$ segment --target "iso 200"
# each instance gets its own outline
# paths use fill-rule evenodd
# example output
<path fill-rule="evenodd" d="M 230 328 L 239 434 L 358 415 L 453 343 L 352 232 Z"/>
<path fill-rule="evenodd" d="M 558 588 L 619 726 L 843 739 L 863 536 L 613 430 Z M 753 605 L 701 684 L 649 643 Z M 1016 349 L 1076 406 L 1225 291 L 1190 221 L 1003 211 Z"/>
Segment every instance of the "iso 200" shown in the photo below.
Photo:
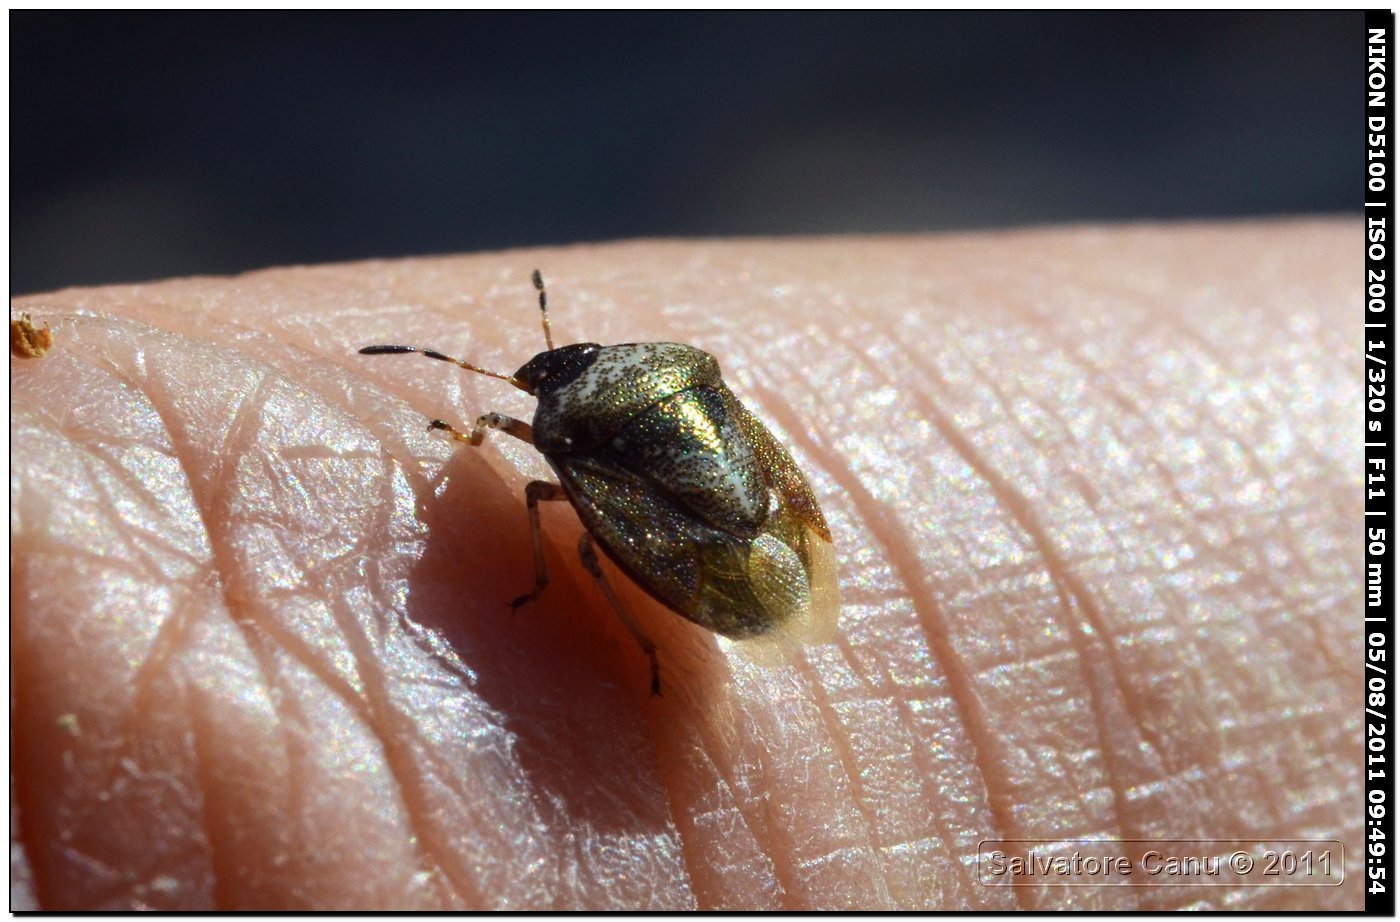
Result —
<path fill-rule="evenodd" d="M 1332 876 L 1332 854 L 1330 850 L 1323 850 L 1316 853 L 1311 849 L 1300 854 L 1289 850 L 1281 851 L 1268 850 L 1262 853 L 1262 867 L 1260 873 L 1265 876 Z"/>

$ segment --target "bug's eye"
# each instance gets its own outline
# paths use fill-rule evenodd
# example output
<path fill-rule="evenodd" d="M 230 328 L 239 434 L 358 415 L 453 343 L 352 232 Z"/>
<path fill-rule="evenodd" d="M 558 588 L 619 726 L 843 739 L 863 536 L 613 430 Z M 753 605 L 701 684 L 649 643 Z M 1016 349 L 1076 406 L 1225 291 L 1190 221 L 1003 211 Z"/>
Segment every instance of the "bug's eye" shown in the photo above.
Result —
<path fill-rule="evenodd" d="M 525 383 L 532 393 L 561 388 L 576 378 L 594 362 L 602 346 L 592 343 L 582 343 L 562 347 L 537 355 L 517 371 L 515 377 Z"/>

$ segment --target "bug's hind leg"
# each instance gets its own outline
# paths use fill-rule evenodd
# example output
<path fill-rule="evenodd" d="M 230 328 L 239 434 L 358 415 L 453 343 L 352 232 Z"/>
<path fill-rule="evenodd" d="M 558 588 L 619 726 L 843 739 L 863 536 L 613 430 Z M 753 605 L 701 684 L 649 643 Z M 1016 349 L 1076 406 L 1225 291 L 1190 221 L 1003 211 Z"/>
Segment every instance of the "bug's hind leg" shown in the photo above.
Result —
<path fill-rule="evenodd" d="M 584 531 L 578 546 L 579 554 L 584 566 L 591 574 L 620 620 L 649 659 L 651 668 L 651 695 L 660 696 L 659 668 L 655 645 L 645 634 L 625 610 L 603 572 L 589 533 Z"/>
<path fill-rule="evenodd" d="M 531 481 L 525 488 L 527 511 L 530 524 L 534 552 L 535 574 L 535 585 L 531 591 L 512 600 L 509 605 L 514 610 L 525 604 L 537 600 L 549 582 L 545 565 L 542 536 L 540 526 L 538 504 L 543 501 L 560 501 L 568 498 L 560 485 L 544 481 Z"/>

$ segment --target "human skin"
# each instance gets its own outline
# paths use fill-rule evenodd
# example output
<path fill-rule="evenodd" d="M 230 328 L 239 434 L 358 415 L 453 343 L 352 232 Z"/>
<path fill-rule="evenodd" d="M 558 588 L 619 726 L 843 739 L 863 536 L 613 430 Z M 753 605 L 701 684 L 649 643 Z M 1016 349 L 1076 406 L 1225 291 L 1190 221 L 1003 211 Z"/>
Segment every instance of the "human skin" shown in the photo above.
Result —
<path fill-rule="evenodd" d="M 864 908 L 1361 908 L 1361 488 L 1360 231 L 1354 219 L 1293 222 L 1063 229 L 961 236 L 625 244 L 315 267 L 58 292 L 13 301 L 54 332 L 48 356 L 11 362 L 12 899 L 16 907 Z M 605 563 L 624 602 L 659 646 L 663 696 L 649 697 L 647 663 L 576 560 L 580 524 L 566 503 L 542 506 L 551 584 L 538 601 L 512 614 L 505 603 L 532 584 L 524 483 L 551 475 L 539 454 L 498 432 L 474 449 L 425 430 L 432 416 L 466 427 L 486 409 L 530 419 L 534 401 L 504 383 L 415 356 L 360 357 L 357 347 L 382 342 L 428 345 L 507 374 L 543 348 L 529 271 L 545 271 L 556 342 L 684 341 L 716 354 L 731 387 L 790 449 L 822 503 L 836 543 L 843 607 L 832 642 L 758 659 L 664 609 Z M 1335 838 L 1346 846 L 1342 887 L 1014 887 L 978 883 L 978 842 L 998 839 Z"/>

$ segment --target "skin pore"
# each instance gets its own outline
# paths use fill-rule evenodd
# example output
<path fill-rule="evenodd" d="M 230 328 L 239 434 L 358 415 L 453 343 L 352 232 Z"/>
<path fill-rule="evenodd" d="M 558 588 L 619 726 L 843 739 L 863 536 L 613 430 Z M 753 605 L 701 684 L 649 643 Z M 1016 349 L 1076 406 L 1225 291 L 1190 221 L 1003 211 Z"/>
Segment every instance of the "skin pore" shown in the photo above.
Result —
<path fill-rule="evenodd" d="M 1294 222 L 1058 229 L 961 236 L 638 243 L 285 269 L 21 297 L 11 304 L 53 330 L 47 356 L 11 362 L 13 899 L 17 908 L 1134 908 L 1360 909 L 1361 646 L 1359 230 L 1350 219 Z M 648 697 L 648 664 L 577 561 L 578 519 L 566 502 L 541 506 L 550 587 L 513 616 L 506 605 L 533 582 L 523 484 L 552 476 L 532 448 L 494 432 L 476 449 L 426 430 L 434 416 L 464 428 L 488 409 L 529 420 L 534 402 L 507 384 L 414 356 L 357 356 L 367 343 L 423 344 L 507 375 L 544 347 L 529 272 L 538 266 L 548 282 L 555 342 L 685 341 L 717 355 L 729 386 L 783 440 L 812 483 L 834 535 L 844 605 L 834 641 L 800 651 L 745 651 L 663 609 L 604 562 L 621 599 L 658 647 L 663 696 Z M 976 853 L 984 840 L 1340 839 L 1348 877 L 1340 887 L 1012 887 L 979 880 Z"/>

